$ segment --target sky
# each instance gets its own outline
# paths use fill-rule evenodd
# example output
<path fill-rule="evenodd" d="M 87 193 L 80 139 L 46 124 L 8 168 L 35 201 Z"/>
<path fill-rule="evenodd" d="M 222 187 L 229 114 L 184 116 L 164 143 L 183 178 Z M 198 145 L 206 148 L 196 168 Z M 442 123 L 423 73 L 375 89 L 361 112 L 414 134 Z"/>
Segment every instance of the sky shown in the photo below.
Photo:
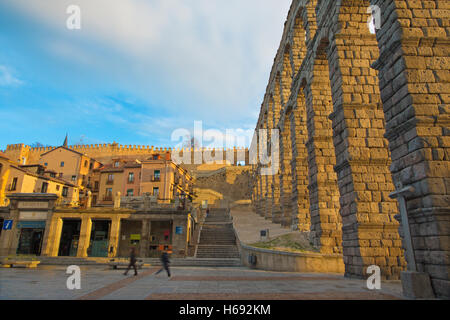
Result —
<path fill-rule="evenodd" d="M 173 147 L 181 142 L 171 136 L 176 129 L 193 130 L 195 121 L 201 121 L 202 130 L 213 129 L 224 134 L 228 128 L 250 133 L 255 127 L 273 62 L 281 37 L 291 0 L 77 0 L 0 0 L 0 150 L 4 150 L 8 144 L 23 143 L 30 145 L 37 143 L 55 146 L 62 144 L 67 132 L 70 144 L 96 144 L 117 142 L 124 145 L 152 145 L 160 147 Z M 80 29 L 69 29 L 66 21 L 73 22 L 73 11 L 67 11 L 72 4 L 80 9 Z M 249 145 L 249 141 L 230 141 L 237 146 Z M 201 144 L 205 146 L 219 143 L 210 139 Z"/>

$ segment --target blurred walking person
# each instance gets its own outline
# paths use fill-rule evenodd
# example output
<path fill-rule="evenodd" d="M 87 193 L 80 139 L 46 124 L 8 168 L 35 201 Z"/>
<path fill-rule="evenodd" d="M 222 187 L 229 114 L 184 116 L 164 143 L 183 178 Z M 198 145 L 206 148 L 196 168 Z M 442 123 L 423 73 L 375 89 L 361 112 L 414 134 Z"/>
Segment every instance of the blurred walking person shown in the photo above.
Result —
<path fill-rule="evenodd" d="M 136 276 L 138 275 L 137 271 L 136 262 L 136 256 L 135 249 L 136 248 L 132 247 L 130 253 L 130 262 L 126 271 L 124 274 L 125 275 L 127 275 L 131 267 L 133 267 L 135 272 L 134 276 Z"/>
<path fill-rule="evenodd" d="M 154 274 L 156 275 L 163 271 L 165 269 L 169 278 L 171 277 L 171 275 L 169 267 L 170 262 L 169 257 L 167 251 L 164 251 L 161 256 L 161 260 L 163 267 L 157 272 Z"/>

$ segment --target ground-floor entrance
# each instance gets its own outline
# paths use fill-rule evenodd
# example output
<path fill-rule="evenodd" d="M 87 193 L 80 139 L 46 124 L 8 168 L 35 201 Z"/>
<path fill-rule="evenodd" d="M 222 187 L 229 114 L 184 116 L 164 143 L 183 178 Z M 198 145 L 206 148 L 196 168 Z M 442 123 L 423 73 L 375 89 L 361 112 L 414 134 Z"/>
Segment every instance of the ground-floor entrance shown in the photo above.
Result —
<path fill-rule="evenodd" d="M 128 257 L 130 253 L 130 250 L 133 246 L 136 250 L 136 252 L 140 252 L 141 240 L 142 221 L 138 220 L 123 220 L 121 221 L 118 254 L 119 257 Z"/>
<path fill-rule="evenodd" d="M 148 253 L 149 257 L 160 257 L 163 251 L 172 251 L 172 237 L 173 239 L 172 231 L 173 221 L 151 221 L 151 230 L 150 235 L 149 248 Z"/>
<path fill-rule="evenodd" d="M 18 228 L 20 233 L 18 245 L 16 253 L 26 255 L 40 255 L 41 251 L 45 228 L 45 221 L 23 221 L 18 223 Z"/>
<path fill-rule="evenodd" d="M 97 220 L 93 219 L 92 222 L 90 245 L 88 251 L 88 257 L 108 257 L 109 236 L 111 225 L 111 220 Z"/>
<path fill-rule="evenodd" d="M 77 252 L 79 243 L 80 231 L 81 223 L 81 219 L 63 219 L 63 225 L 61 234 L 60 245 L 59 249 L 58 256 L 69 256 L 73 257 L 77 256 Z"/>

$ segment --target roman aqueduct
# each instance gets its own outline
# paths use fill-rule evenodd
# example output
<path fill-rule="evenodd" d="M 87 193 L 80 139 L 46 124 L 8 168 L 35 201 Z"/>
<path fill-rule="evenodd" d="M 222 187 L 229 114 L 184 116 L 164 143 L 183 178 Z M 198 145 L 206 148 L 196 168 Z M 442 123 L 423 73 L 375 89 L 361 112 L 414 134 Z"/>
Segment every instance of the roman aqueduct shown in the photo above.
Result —
<path fill-rule="evenodd" d="M 264 129 L 279 129 L 280 169 L 269 176 L 261 174 L 264 165 L 253 165 L 252 200 L 257 213 L 287 227 L 310 233 L 310 240 L 325 253 L 343 254 L 347 277 L 365 277 L 368 265 L 379 265 L 384 279 L 398 279 L 406 264 L 398 201 L 389 197 L 394 191 L 407 190 L 404 194 L 417 270 L 429 274 L 434 292 L 440 296 L 449 296 L 450 182 L 449 146 L 450 58 L 450 2 L 445 0 L 426 1 L 422 0 L 294 0 L 289 11 L 282 38 L 271 72 L 256 128 L 257 135 Z M 376 35 L 368 27 L 371 6 L 379 10 L 381 21 L 375 21 Z"/>

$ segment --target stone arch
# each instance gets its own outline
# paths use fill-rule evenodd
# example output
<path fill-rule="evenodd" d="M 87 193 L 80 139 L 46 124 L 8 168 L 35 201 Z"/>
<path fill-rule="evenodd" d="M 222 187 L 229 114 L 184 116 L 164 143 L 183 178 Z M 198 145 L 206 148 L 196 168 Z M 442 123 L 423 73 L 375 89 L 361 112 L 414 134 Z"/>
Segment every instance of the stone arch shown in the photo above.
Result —
<path fill-rule="evenodd" d="M 282 68 L 279 74 L 280 89 L 281 103 L 282 108 L 285 108 L 288 102 L 289 98 L 291 94 L 291 88 L 292 84 L 293 76 L 294 75 L 291 63 L 291 46 L 287 43 L 283 51 L 282 64 Z"/>
<path fill-rule="evenodd" d="M 307 52 L 307 43 L 309 42 L 307 28 L 305 25 L 309 25 L 304 23 L 304 7 L 299 7 L 295 16 L 293 28 L 292 33 L 291 60 L 293 75 L 297 74 L 304 59 L 305 59 Z"/>
<path fill-rule="evenodd" d="M 310 199 L 311 239 L 314 244 L 320 248 L 322 253 L 341 253 L 342 231 L 341 218 L 339 214 L 339 192 L 337 184 L 337 178 L 334 168 L 336 163 L 334 147 L 332 139 L 333 134 L 331 121 L 328 117 L 333 111 L 328 65 L 327 50 L 329 46 L 329 39 L 323 38 L 318 47 L 310 74 L 310 81 L 304 90 L 307 114 L 308 140 L 306 144 L 308 152 L 309 193 Z"/>

